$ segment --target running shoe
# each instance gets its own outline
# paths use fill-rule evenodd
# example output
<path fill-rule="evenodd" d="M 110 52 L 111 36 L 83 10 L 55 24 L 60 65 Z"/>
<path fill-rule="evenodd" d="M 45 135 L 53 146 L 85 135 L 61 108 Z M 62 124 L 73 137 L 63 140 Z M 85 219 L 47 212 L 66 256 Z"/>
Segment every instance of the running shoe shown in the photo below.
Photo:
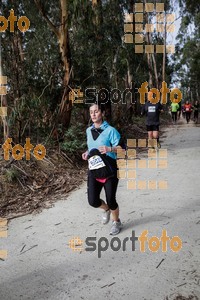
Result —
<path fill-rule="evenodd" d="M 116 235 L 121 231 L 122 225 L 122 224 L 120 220 L 118 221 L 113 221 L 112 223 L 111 232 L 110 230 L 110 235 Z"/>
<path fill-rule="evenodd" d="M 102 224 L 104 224 L 104 225 L 108 223 L 110 220 L 110 212 L 111 214 L 110 210 L 106 210 L 108 211 L 104 211 L 102 214 Z"/>

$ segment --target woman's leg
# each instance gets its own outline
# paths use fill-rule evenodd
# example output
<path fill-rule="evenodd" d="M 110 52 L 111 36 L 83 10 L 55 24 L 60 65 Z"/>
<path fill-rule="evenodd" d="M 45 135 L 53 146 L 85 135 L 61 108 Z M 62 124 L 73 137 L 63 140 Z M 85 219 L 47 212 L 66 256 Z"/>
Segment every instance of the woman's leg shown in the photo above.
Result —
<path fill-rule="evenodd" d="M 108 209 L 108 207 L 103 200 L 100 199 L 100 194 L 103 186 L 100 182 L 96 181 L 96 180 L 90 173 L 88 176 L 88 185 L 87 189 L 88 195 L 88 201 L 90 205 L 96 208 L 100 207 L 106 210 Z"/>
<path fill-rule="evenodd" d="M 118 179 L 116 175 L 115 177 L 109 178 L 104 185 L 105 192 L 106 196 L 106 200 L 107 204 L 111 211 L 113 221 L 118 221 L 119 219 L 119 209 L 118 205 L 116 201 L 116 193 L 119 179 L 118 181 Z"/>
<path fill-rule="evenodd" d="M 88 176 L 88 201 L 90 205 L 96 208 L 100 208 L 104 210 L 103 214 L 102 215 L 102 222 L 103 224 L 107 224 L 109 222 L 110 218 L 110 210 L 108 205 L 101 199 L 100 200 L 100 195 L 103 185 L 103 184 L 97 181 L 93 176 L 89 175 Z"/>
<path fill-rule="evenodd" d="M 119 221 L 119 206 L 117 209 L 113 210 L 111 210 L 112 216 L 112 220 L 115 221 Z"/>
<path fill-rule="evenodd" d="M 116 201 L 116 194 L 118 182 L 117 173 L 116 176 L 112 178 L 108 179 L 104 186 L 104 190 L 105 189 L 107 203 L 111 211 L 113 221 L 110 233 L 112 235 L 117 235 L 121 230 L 122 226 L 121 222 L 119 218 L 119 209 L 118 205 Z"/>

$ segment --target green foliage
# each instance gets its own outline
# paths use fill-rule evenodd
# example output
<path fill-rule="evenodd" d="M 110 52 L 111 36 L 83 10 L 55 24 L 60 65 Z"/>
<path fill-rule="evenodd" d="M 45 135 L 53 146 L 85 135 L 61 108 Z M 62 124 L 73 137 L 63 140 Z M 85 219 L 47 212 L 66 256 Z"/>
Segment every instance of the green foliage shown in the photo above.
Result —
<path fill-rule="evenodd" d="M 16 169 L 12 168 L 10 169 L 6 169 L 5 172 L 5 177 L 7 182 L 11 183 L 17 180 L 17 179 L 19 175 L 18 171 Z"/>
<path fill-rule="evenodd" d="M 182 20 L 180 30 L 178 36 L 179 44 L 176 48 L 176 54 L 174 58 L 175 64 L 174 63 L 175 70 L 177 77 L 181 84 L 185 100 L 189 100 L 191 101 L 199 99 L 200 91 L 200 86 L 199 82 L 200 70 L 199 65 L 200 67 L 200 4 L 195 1 L 181 0 L 182 12 Z"/>
<path fill-rule="evenodd" d="M 66 132 L 64 137 L 64 141 L 61 144 L 61 149 L 65 151 L 70 154 L 72 154 L 75 156 L 79 155 L 82 152 L 86 150 L 87 146 L 86 141 L 85 130 L 83 129 L 83 125 L 80 123 L 75 124 L 77 125 L 73 125 L 69 127 L 69 128 Z"/>
<path fill-rule="evenodd" d="M 14 1 L 6 1 L 1 5 L 2 15 L 9 16 L 9 11 L 12 7 L 18 17 L 24 15 L 28 17 L 31 25 L 29 30 L 23 33 L 18 30 L 11 34 L 8 30 L 1 37 L 3 75 L 8 77 L 9 92 L 7 98 L 9 110 L 8 121 L 10 132 L 14 138 L 23 134 L 22 138 L 35 134 L 39 135 L 51 132 L 56 122 L 57 129 L 62 120 L 57 118 L 64 89 L 63 82 L 64 72 L 57 37 L 40 13 L 34 1 L 18 0 Z M 133 45 L 123 43 L 124 27 L 124 12 L 132 12 L 134 1 L 122 0 L 98 1 L 97 6 L 92 7 L 92 0 L 66 0 L 68 12 L 69 49 L 68 58 L 72 67 L 69 87 L 74 88 L 81 87 L 84 91 L 85 87 L 106 88 L 110 90 L 117 87 L 122 91 L 128 86 L 127 78 L 129 72 L 136 86 L 140 87 L 142 82 L 149 80 L 149 71 L 155 73 L 148 69 L 147 54 L 135 54 Z M 43 11 L 55 27 L 59 30 L 61 9 L 59 0 L 51 0 L 47 1 L 39 0 Z M 64 147 L 70 151 L 76 151 L 82 143 L 77 130 L 73 126 L 78 127 L 76 116 L 73 112 L 73 107 L 72 112 L 71 126 L 68 134 L 65 138 Z M 162 80 L 162 54 L 155 54 L 156 64 L 160 83 Z M 166 71 L 166 80 L 169 86 L 171 80 L 172 66 L 167 66 Z M 155 33 L 153 37 L 153 43 L 163 44 L 163 36 Z M 82 107 L 83 123 L 87 123 L 86 116 Z M 170 10 L 169 1 L 165 1 L 165 8 Z M 154 86 L 156 77 L 152 73 Z M 166 65 L 170 62 L 166 58 Z M 72 130 L 74 135 L 70 135 Z M 196 57 L 193 65 L 195 66 Z M 64 113 L 62 121 L 65 117 Z"/>

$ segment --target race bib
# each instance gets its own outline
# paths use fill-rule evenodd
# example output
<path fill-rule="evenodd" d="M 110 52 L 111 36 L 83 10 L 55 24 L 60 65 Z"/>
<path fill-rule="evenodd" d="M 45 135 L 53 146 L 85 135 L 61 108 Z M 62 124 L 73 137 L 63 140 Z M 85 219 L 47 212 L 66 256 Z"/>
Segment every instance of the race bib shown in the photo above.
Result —
<path fill-rule="evenodd" d="M 100 156 L 96 155 L 92 156 L 92 157 L 88 159 L 88 166 L 89 170 L 93 170 L 101 168 L 105 166 L 105 164 Z"/>
<path fill-rule="evenodd" d="M 186 111 L 189 111 L 189 108 L 187 106 Z"/>
<path fill-rule="evenodd" d="M 154 106 L 149 106 L 148 108 L 148 112 L 156 112 L 156 107 Z"/>

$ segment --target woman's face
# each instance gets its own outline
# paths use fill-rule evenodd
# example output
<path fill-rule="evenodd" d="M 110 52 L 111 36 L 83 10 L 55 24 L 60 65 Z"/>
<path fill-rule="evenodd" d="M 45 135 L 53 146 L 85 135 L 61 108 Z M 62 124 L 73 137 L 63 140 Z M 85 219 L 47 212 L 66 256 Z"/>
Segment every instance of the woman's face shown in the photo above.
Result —
<path fill-rule="evenodd" d="M 91 106 L 90 109 L 90 116 L 92 120 L 93 123 L 102 123 L 102 118 L 103 116 L 101 111 L 98 106 L 98 105 L 95 104 Z"/>

